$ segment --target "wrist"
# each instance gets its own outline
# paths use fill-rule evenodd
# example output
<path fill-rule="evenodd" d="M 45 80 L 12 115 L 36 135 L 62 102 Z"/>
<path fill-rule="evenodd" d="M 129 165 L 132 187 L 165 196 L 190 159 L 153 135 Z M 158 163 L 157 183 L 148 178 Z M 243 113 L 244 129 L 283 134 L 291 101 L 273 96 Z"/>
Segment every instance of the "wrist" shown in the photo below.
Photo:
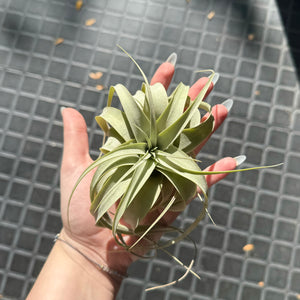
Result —
<path fill-rule="evenodd" d="M 71 300 L 84 299 L 88 300 L 101 299 L 111 300 L 115 299 L 121 283 L 121 281 L 115 280 L 107 274 L 99 270 L 81 255 L 73 249 L 63 242 L 57 241 L 51 251 L 34 285 L 27 298 L 27 300 L 36 300 L 40 299 L 47 300 Z"/>
<path fill-rule="evenodd" d="M 62 229 L 61 233 L 55 237 L 55 242 L 68 257 L 91 279 L 95 281 L 95 283 L 99 285 L 99 281 L 104 284 L 101 284 L 101 288 L 105 287 L 114 294 L 116 294 L 120 287 L 122 280 L 127 276 L 120 273 L 108 267 L 101 256 L 89 246 L 85 246 L 84 243 L 80 242 L 73 238 Z"/>

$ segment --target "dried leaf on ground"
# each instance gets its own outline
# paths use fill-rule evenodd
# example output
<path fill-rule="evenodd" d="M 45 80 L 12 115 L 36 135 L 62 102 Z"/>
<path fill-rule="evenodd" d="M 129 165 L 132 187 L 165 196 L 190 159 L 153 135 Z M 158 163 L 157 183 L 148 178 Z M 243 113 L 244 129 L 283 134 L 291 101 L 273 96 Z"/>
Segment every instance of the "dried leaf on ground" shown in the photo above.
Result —
<path fill-rule="evenodd" d="M 54 43 L 56 45 L 62 44 L 64 41 L 64 39 L 62 38 L 57 38 Z"/>
<path fill-rule="evenodd" d="M 215 15 L 215 11 L 211 11 L 207 16 L 207 17 L 209 20 L 213 19 L 213 18 Z"/>
<path fill-rule="evenodd" d="M 103 75 L 103 73 L 101 72 L 91 72 L 89 75 L 90 78 L 95 80 L 100 79 Z"/>
<path fill-rule="evenodd" d="M 244 252 L 249 252 L 254 250 L 254 245 L 252 244 L 248 244 L 244 246 L 243 249 Z"/>
<path fill-rule="evenodd" d="M 104 89 L 104 86 L 102 85 L 98 85 L 97 84 L 96 89 L 100 91 Z"/>
<path fill-rule="evenodd" d="M 85 25 L 87 26 L 91 26 L 96 23 L 96 19 L 90 18 L 92 19 L 88 19 L 85 21 Z"/>
<path fill-rule="evenodd" d="M 260 287 L 264 287 L 264 285 L 265 285 L 263 281 L 259 281 L 261 282 L 258 282 L 258 284 Z"/>
<path fill-rule="evenodd" d="M 76 4 L 75 7 L 76 5 L 76 10 L 80 10 L 82 8 L 83 2 L 82 0 L 77 0 Z"/>
<path fill-rule="evenodd" d="M 255 35 L 254 34 L 248 34 L 248 40 L 252 41 L 253 39 L 254 41 Z"/>
<path fill-rule="evenodd" d="M 260 95 L 260 91 L 258 90 L 256 90 L 255 93 L 256 96 Z"/>

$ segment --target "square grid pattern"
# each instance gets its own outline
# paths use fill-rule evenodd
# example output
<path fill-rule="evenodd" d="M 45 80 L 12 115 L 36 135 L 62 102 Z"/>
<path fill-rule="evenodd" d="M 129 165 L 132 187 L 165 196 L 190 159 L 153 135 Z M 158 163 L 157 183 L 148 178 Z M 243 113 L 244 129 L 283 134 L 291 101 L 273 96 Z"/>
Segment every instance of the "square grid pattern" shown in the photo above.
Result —
<path fill-rule="evenodd" d="M 184 274 L 184 270 L 162 253 L 150 261 L 139 261 L 130 268 L 130 277 L 123 282 L 117 299 L 163 299 L 182 300 L 186 299 L 263 300 L 295 300 L 300 292 L 300 232 L 299 228 L 300 162 L 300 108 L 297 72 L 293 62 L 300 48 L 294 38 L 290 48 L 286 35 L 294 37 L 299 35 L 298 16 L 300 12 L 298 1 L 248 0 L 192 0 L 188 3 L 184 0 L 87 0 L 80 11 L 75 10 L 75 0 L 0 0 L 0 270 L 0 293 L 15 299 L 24 299 L 38 274 L 52 246 L 54 237 L 61 227 L 59 208 L 59 172 L 62 150 L 62 122 L 59 110 L 61 106 L 74 107 L 83 114 L 87 122 L 92 156 L 96 158 L 101 140 L 101 132 L 93 119 L 105 105 L 107 90 L 97 91 L 95 81 L 88 77 L 89 72 L 101 71 L 104 75 L 98 83 L 107 86 L 122 82 L 132 92 L 139 88 L 142 81 L 138 70 L 116 46 L 120 43 L 138 62 L 148 76 L 173 52 L 179 54 L 172 88 L 181 81 L 188 84 L 199 78 L 195 70 L 212 68 L 222 75 L 208 100 L 212 104 L 220 103 L 228 98 L 233 98 L 234 105 L 227 120 L 198 156 L 207 165 L 225 156 L 247 155 L 246 167 L 284 162 L 280 168 L 232 174 L 210 190 L 210 212 L 217 226 L 213 226 L 208 219 L 204 220 L 190 236 L 197 243 L 198 253 L 195 269 L 201 276 L 201 282 L 189 275 L 185 280 L 169 288 L 146 293 L 144 288 L 172 281 Z M 193 244 L 187 240 L 172 248 L 172 252 L 187 265 L 193 256 Z M 177 220 L 177 226 L 188 226 L 201 205 L 196 199 Z M 256 248 L 246 255 L 241 248 L 251 242 Z M 97 21 L 93 26 L 85 26 L 85 20 L 93 18 Z M 55 47 L 54 41 L 60 37 L 65 41 Z M 210 20 L 207 16 L 212 10 L 215 14 Z M 263 288 L 257 284 L 264 281 Z"/>

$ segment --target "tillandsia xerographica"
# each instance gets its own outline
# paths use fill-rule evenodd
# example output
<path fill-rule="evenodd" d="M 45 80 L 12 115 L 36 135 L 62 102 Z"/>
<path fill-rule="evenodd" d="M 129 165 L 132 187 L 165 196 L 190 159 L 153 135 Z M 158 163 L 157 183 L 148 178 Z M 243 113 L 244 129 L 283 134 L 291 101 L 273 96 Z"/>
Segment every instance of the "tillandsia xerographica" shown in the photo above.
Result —
<path fill-rule="evenodd" d="M 197 225 L 207 212 L 207 183 L 204 175 L 244 171 L 249 169 L 236 170 L 217 172 L 203 172 L 194 157 L 193 150 L 211 134 L 214 128 L 214 121 L 211 106 L 203 100 L 210 86 L 214 76 L 214 71 L 208 70 L 210 74 L 207 82 L 196 98 L 192 102 L 188 95 L 189 87 L 181 82 L 169 96 L 161 83 L 149 85 L 147 78 L 139 66 L 132 57 L 123 50 L 135 63 L 143 76 L 144 82 L 141 89 L 132 96 L 124 85 L 118 84 L 111 87 L 109 91 L 107 105 L 100 115 L 95 118 L 104 133 L 104 140 L 101 149 L 102 154 L 87 168 L 78 180 L 74 188 L 73 192 L 82 179 L 92 170 L 96 168 L 90 187 L 91 204 L 90 209 L 97 225 L 111 229 L 116 242 L 129 251 L 143 239 L 153 232 L 167 232 L 174 228 L 160 226 L 159 222 L 168 211 L 180 212 L 184 210 L 189 200 L 199 194 L 199 189 L 203 198 L 203 207 L 198 216 L 190 226 L 182 231 L 178 230 L 179 235 L 168 243 L 158 247 L 164 247 L 179 241 L 187 236 Z M 139 236 L 134 245 L 127 245 L 123 238 L 124 234 Z M 145 222 L 146 216 L 151 212 L 159 208 L 160 214 L 150 223 Z M 114 94 L 118 97 L 123 110 L 111 106 Z M 200 113 L 205 112 L 205 119 Z"/>

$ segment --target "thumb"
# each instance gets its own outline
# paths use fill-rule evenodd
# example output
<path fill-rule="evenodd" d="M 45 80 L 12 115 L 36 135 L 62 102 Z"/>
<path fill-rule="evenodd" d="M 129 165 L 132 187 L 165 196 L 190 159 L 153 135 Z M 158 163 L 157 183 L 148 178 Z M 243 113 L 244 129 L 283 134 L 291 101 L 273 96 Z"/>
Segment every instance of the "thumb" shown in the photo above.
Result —
<path fill-rule="evenodd" d="M 87 128 L 86 123 L 82 115 L 76 110 L 72 108 L 62 108 L 61 112 L 63 120 L 64 134 L 64 144 L 63 153 L 62 168 L 70 169 L 79 165 L 84 164 L 91 160 L 89 153 L 89 146 L 88 141 Z"/>

